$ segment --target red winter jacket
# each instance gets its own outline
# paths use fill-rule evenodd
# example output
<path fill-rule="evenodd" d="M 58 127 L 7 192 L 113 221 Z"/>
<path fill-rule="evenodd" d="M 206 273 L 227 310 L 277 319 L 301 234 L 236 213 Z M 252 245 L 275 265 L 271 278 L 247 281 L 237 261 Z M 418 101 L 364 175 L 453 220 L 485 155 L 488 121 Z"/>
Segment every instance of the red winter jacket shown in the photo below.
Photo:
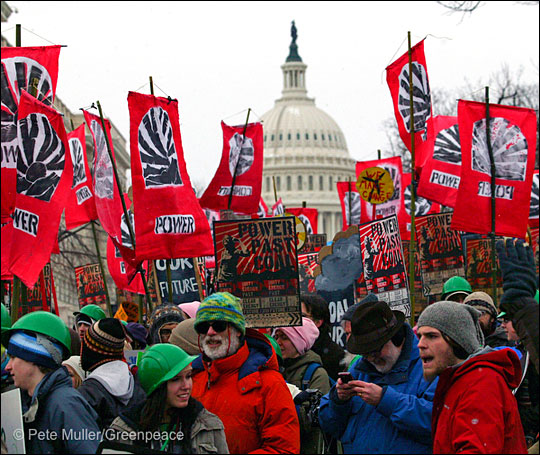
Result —
<path fill-rule="evenodd" d="M 512 394 L 512 389 L 518 386 L 521 378 L 521 366 L 517 355 L 511 348 L 493 351 L 482 352 L 458 366 L 448 368 L 440 375 L 434 399 L 432 418 L 433 453 L 455 454 L 460 453 L 502 453 L 507 454 L 528 453 L 516 400 Z"/>
<path fill-rule="evenodd" d="M 278 368 L 277 357 L 266 337 L 255 330 L 246 329 L 246 341 L 236 354 L 211 362 L 210 366 L 200 357 L 193 362 L 193 397 L 200 401 L 207 410 L 217 415 L 224 424 L 229 453 L 300 453 L 300 432 L 298 418 L 291 394 Z"/>

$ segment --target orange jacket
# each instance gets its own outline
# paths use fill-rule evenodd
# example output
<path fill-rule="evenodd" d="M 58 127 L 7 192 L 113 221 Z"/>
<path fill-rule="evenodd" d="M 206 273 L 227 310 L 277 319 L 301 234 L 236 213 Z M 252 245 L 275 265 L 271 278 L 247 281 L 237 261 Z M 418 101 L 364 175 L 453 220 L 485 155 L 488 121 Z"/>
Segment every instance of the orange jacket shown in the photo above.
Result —
<path fill-rule="evenodd" d="M 246 340 L 238 352 L 231 356 L 213 361 L 210 365 L 200 357 L 193 362 L 193 397 L 199 400 L 207 410 L 215 414 L 222 420 L 230 453 L 299 453 L 300 447 L 299 423 L 294 403 L 284 380 L 278 369 L 277 357 L 266 337 L 255 330 L 246 329 Z"/>

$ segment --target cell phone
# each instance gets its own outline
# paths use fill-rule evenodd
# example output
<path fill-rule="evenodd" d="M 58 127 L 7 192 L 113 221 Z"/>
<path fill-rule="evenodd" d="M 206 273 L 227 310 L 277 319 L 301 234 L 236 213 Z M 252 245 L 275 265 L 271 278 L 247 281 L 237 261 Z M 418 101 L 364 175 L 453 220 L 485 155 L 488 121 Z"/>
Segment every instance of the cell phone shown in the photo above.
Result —
<path fill-rule="evenodd" d="M 352 374 L 351 373 L 347 371 L 348 372 L 340 372 L 338 373 L 338 377 L 342 379 L 340 380 L 344 383 L 347 383 L 352 380 L 353 380 Z"/>

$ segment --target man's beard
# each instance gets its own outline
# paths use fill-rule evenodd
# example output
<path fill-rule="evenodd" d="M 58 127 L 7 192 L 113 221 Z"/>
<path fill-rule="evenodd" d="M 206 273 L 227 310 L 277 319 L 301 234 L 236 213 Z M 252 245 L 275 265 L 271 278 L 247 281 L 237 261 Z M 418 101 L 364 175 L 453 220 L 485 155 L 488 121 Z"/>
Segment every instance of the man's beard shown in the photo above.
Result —
<path fill-rule="evenodd" d="M 227 332 L 210 337 L 207 334 L 202 341 L 202 348 L 206 356 L 213 360 L 224 358 L 237 352 L 240 347 L 240 340 L 235 331 L 231 330 L 229 334 L 225 333 Z M 208 343 L 209 340 L 221 340 L 220 344 L 211 347 Z M 229 336 L 230 338 L 230 346 L 229 343 Z"/>
<path fill-rule="evenodd" d="M 366 359 L 378 372 L 382 374 L 386 374 L 390 372 L 394 366 L 398 359 L 401 353 L 401 348 L 397 347 L 391 342 L 387 354 L 384 358 L 385 364 L 383 365 L 378 365 L 375 363 Z"/>

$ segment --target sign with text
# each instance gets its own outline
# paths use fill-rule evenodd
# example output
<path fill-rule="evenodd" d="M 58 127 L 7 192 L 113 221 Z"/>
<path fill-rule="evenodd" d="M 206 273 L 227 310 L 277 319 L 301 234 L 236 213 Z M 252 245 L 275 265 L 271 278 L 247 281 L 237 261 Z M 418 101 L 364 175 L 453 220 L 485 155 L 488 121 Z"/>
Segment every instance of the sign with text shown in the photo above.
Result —
<path fill-rule="evenodd" d="M 22 454 L 26 453 L 22 412 L 21 397 L 21 392 L 19 388 L 15 388 L 1 394 L 1 434 L 2 440 L 6 447 L 8 454 Z M 2 452 L 4 447 L 2 443 Z"/>
<path fill-rule="evenodd" d="M 396 215 L 391 216 L 360 225 L 359 232 L 364 275 L 367 291 L 377 294 L 379 300 L 386 301 L 392 309 L 403 311 L 408 318 L 411 310 L 409 298 L 407 277 L 398 221 Z"/>
<path fill-rule="evenodd" d="M 347 288 L 334 291 L 330 291 L 318 290 L 317 293 L 323 297 L 328 304 L 330 315 L 331 337 L 334 342 L 340 346 L 346 348 L 346 334 L 340 323 L 342 317 L 349 307 L 355 303 L 354 298 L 354 285 L 352 284 Z"/>
<path fill-rule="evenodd" d="M 301 254 L 298 255 L 298 269 L 299 277 L 300 293 L 316 293 L 314 271 L 318 264 L 318 252 L 313 252 L 315 253 Z"/>
<path fill-rule="evenodd" d="M 301 325 L 301 309 L 299 297 L 299 285 L 296 240 L 295 218 L 291 216 L 261 219 L 220 221 L 214 222 L 214 232 L 216 263 L 216 290 L 229 292 L 242 299 L 243 312 L 248 327 L 273 327 Z"/>
<path fill-rule="evenodd" d="M 317 252 L 323 247 L 327 245 L 327 234 L 307 234 L 305 242 L 301 250 L 302 254 Z"/>
<path fill-rule="evenodd" d="M 173 292 L 172 299 L 172 303 L 177 304 L 202 300 L 202 288 L 200 280 L 199 269 L 195 258 L 180 258 L 178 259 L 171 259 L 170 264 L 172 290 Z M 155 266 L 157 282 L 162 302 L 170 302 L 169 295 L 167 274 L 166 259 L 155 260 Z"/>
<path fill-rule="evenodd" d="M 100 269 L 99 264 L 89 264 L 75 268 L 75 274 L 77 289 L 79 303 L 79 307 L 81 308 L 89 304 L 94 304 L 101 305 L 106 304 L 106 295 L 103 280 L 103 276 Z"/>
<path fill-rule="evenodd" d="M 464 259 L 462 249 L 461 232 L 451 229 L 452 212 L 421 216 L 416 219 L 416 230 L 417 246 L 420 253 L 422 282 L 424 295 L 430 295 L 441 294 L 443 286 L 446 280 L 453 276 L 465 277 Z"/>
<path fill-rule="evenodd" d="M 20 316 L 35 311 L 50 311 L 51 307 L 51 265 L 49 261 L 44 267 L 34 287 L 27 290 L 27 301 L 23 302 L 19 310 Z M 44 286 L 44 290 L 42 285 L 42 283 Z"/>
<path fill-rule="evenodd" d="M 463 251 L 467 281 L 469 282 L 474 291 L 482 291 L 491 295 L 493 292 L 493 281 L 491 261 L 492 249 L 492 241 L 487 235 L 467 234 L 462 236 Z M 495 255 L 497 271 L 496 274 L 498 296 L 502 296 L 502 278 L 497 255 Z M 496 237 L 496 241 L 502 239 L 502 237 Z"/>

